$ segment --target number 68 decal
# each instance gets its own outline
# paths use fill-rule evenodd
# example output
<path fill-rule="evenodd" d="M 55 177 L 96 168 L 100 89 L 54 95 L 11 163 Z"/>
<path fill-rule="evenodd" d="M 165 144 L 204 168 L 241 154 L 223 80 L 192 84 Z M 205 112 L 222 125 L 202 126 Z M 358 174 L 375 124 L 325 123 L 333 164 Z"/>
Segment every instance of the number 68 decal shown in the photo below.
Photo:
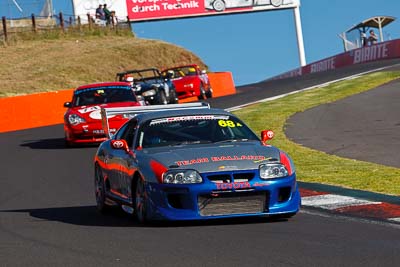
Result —
<path fill-rule="evenodd" d="M 228 127 L 232 128 L 237 127 L 242 127 L 242 124 L 238 123 L 233 122 L 235 121 L 229 120 L 219 120 L 218 122 L 219 126 L 224 127 Z"/>

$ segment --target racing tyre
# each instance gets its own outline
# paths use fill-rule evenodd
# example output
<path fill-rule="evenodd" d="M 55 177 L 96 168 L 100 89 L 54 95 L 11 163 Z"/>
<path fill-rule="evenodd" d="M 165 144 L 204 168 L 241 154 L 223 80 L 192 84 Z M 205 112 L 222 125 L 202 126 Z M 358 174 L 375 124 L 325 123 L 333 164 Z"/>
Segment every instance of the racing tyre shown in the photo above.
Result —
<path fill-rule="evenodd" d="M 98 166 L 96 166 L 95 169 L 95 179 L 94 183 L 95 187 L 95 195 L 96 199 L 97 209 L 99 212 L 103 213 L 107 212 L 110 208 L 110 207 L 106 202 L 106 198 L 105 191 L 106 193 L 104 179 Z"/>
<path fill-rule="evenodd" d="M 140 224 L 144 224 L 147 220 L 147 195 L 144 182 L 142 178 L 138 177 L 136 182 L 135 197 L 135 202 L 134 213 L 137 220 Z"/>
<path fill-rule="evenodd" d="M 159 93 L 159 104 L 164 105 L 168 104 L 168 101 L 166 97 L 165 92 L 161 90 Z"/>
<path fill-rule="evenodd" d="M 203 85 L 204 84 L 200 84 L 200 95 L 198 97 L 199 100 L 203 100 L 207 98 L 205 89 Z"/>
<path fill-rule="evenodd" d="M 208 98 L 212 98 L 213 91 L 212 88 L 208 88 L 210 89 L 206 92 L 206 97 Z"/>
<path fill-rule="evenodd" d="M 178 98 L 176 94 L 176 92 L 174 89 L 170 91 L 170 103 L 173 104 L 177 104 L 178 102 Z"/>
<path fill-rule="evenodd" d="M 222 0 L 215 0 L 212 4 L 212 5 L 214 9 L 215 10 L 219 12 L 224 11 L 225 9 L 225 2 Z"/>

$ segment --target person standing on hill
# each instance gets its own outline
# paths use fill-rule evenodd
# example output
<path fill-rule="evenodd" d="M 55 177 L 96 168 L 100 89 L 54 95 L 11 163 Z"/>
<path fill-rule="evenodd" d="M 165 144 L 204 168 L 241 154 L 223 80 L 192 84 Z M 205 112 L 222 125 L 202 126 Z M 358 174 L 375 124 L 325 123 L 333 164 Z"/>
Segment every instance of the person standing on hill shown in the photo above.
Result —
<path fill-rule="evenodd" d="M 98 18 L 102 20 L 106 20 L 105 11 L 104 13 L 103 5 L 100 4 L 98 8 L 96 10 L 96 18 Z"/>
<path fill-rule="evenodd" d="M 107 4 L 104 4 L 103 6 L 103 10 L 105 15 L 105 19 L 107 24 L 110 24 L 111 13 L 109 9 L 107 8 Z"/>

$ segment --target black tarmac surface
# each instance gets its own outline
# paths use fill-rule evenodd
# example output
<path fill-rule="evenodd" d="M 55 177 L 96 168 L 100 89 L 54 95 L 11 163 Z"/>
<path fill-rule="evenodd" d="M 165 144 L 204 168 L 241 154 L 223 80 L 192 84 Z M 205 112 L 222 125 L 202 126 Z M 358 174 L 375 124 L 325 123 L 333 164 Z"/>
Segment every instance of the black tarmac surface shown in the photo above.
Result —
<path fill-rule="evenodd" d="M 92 162 L 96 147 L 64 149 L 62 125 L 53 126 L 0 134 L 1 159 L 0 195 L 0 266 L 283 266 L 397 266 L 400 261 L 400 229 L 398 225 L 367 221 L 311 211 L 305 209 L 289 221 L 275 221 L 268 219 L 247 219 L 184 223 L 164 223 L 141 227 L 128 215 L 117 210 L 106 216 L 99 215 L 95 209 Z M 356 67 L 345 70 L 278 81 L 261 83 L 239 88 L 240 94 L 210 101 L 212 105 L 225 108 L 306 87 L 357 72 Z M 388 104 L 375 111 L 387 114 Z M 391 146 L 390 136 L 380 139 L 390 142 L 382 145 Z M 330 120 L 333 125 L 343 123 L 338 121 Z M 392 60 L 377 65 L 392 64 Z M 292 133 L 298 137 L 298 133 L 292 127 Z M 325 146 L 334 153 L 336 148 Z M 375 68 L 374 64 L 369 64 L 368 69 Z M 367 66 L 357 66 L 365 71 Z M 396 116 L 384 116 L 396 120 Z M 393 89 L 385 92 L 391 94 Z"/>
<path fill-rule="evenodd" d="M 357 159 L 400 168 L 400 80 L 396 80 L 372 90 L 356 95 L 347 98 L 333 103 L 321 105 L 301 113 L 297 113 L 288 120 L 286 131 L 287 136 L 295 142 L 305 146 L 343 157 Z"/>

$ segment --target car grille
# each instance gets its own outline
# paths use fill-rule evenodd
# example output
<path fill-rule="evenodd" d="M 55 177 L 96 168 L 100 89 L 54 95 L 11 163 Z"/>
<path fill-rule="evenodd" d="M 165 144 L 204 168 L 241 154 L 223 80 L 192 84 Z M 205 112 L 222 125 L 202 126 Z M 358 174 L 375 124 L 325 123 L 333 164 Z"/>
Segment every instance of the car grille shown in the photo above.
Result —
<path fill-rule="evenodd" d="M 266 212 L 267 202 L 269 198 L 267 192 L 242 192 L 238 193 L 234 192 L 232 193 L 221 193 L 216 196 L 210 195 L 202 195 L 198 197 L 198 208 L 201 216 L 215 216 L 226 215 L 245 214 L 249 214 Z"/>
<path fill-rule="evenodd" d="M 253 171 L 251 172 L 231 172 L 216 174 L 212 174 L 206 175 L 206 178 L 211 181 L 215 183 L 221 183 L 240 182 L 247 182 L 251 180 L 255 177 L 255 173 Z"/>

